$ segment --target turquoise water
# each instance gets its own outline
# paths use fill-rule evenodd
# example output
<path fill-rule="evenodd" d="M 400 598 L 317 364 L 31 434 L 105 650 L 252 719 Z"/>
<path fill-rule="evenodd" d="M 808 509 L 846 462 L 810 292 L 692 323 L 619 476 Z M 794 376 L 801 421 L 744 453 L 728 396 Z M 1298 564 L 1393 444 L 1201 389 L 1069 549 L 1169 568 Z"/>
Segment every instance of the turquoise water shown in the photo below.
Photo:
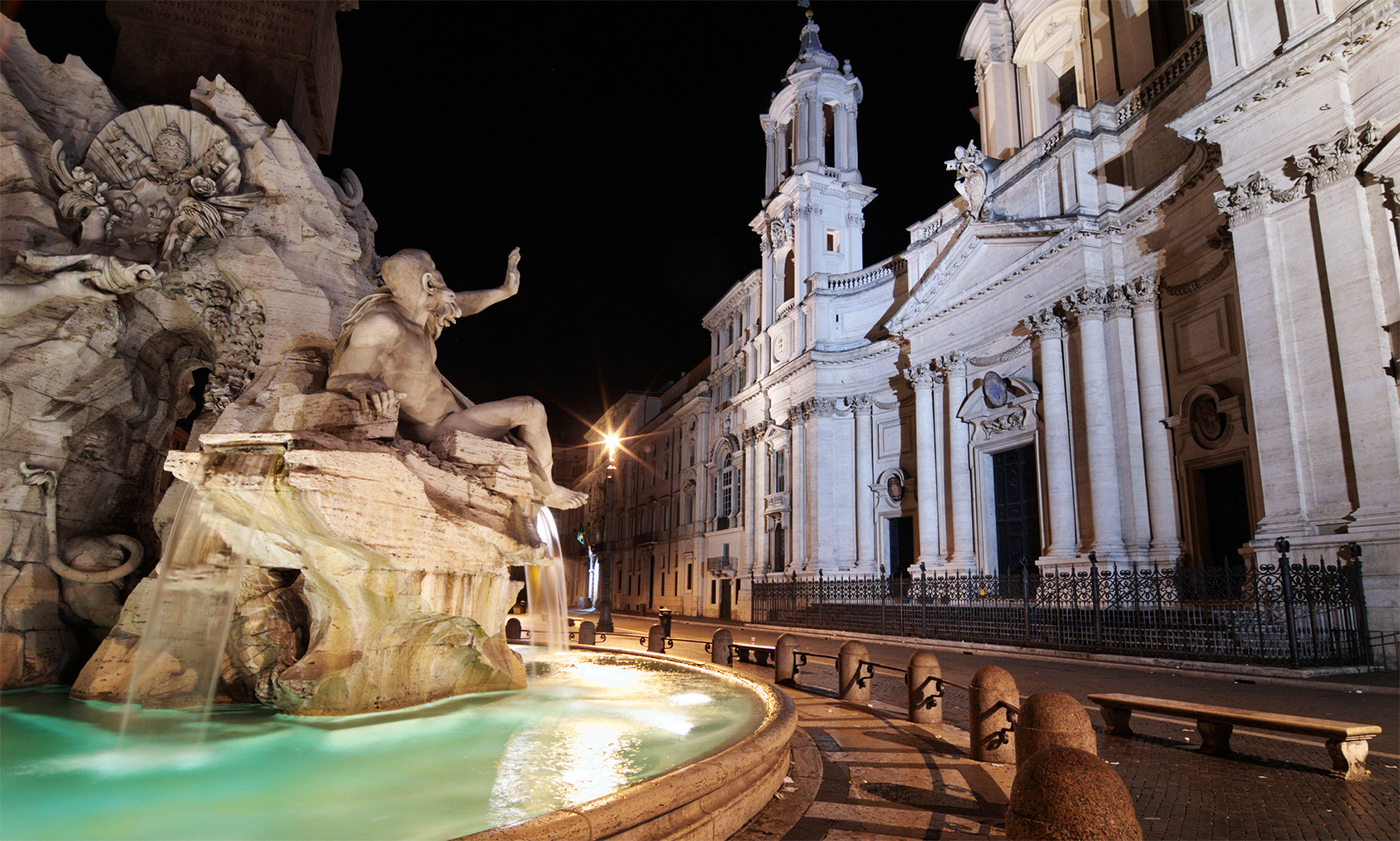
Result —
<path fill-rule="evenodd" d="M 293 717 L 250 706 L 216 708 L 203 744 L 189 743 L 201 720 L 197 712 L 143 711 L 143 733 L 118 741 L 122 705 L 73 701 L 60 689 L 0 692 L 0 837 L 7 839 L 338 839 L 447 839 L 588 801 L 717 752 L 752 732 L 762 720 L 759 699 L 732 682 L 638 657 L 578 652 L 554 658 L 522 647 L 532 677 L 527 691 L 461 697 L 402 711 L 336 718 Z"/>

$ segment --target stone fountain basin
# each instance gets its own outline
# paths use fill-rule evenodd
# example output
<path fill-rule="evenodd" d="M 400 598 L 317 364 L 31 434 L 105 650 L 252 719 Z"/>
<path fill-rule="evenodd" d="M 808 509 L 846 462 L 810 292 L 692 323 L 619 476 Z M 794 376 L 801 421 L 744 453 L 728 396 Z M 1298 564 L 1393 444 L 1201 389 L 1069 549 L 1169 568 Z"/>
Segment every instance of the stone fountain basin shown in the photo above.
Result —
<path fill-rule="evenodd" d="M 786 778 L 790 761 L 789 742 L 796 729 L 797 715 L 792 699 L 771 683 L 723 668 L 660 654 L 596 647 L 587 650 L 658 660 L 683 668 L 704 672 L 742 686 L 757 695 L 763 707 L 763 717 L 753 734 L 715 755 L 588 802 L 463 837 L 454 841 L 583 841 L 621 837 L 643 839 L 728 839 L 770 802 Z"/>

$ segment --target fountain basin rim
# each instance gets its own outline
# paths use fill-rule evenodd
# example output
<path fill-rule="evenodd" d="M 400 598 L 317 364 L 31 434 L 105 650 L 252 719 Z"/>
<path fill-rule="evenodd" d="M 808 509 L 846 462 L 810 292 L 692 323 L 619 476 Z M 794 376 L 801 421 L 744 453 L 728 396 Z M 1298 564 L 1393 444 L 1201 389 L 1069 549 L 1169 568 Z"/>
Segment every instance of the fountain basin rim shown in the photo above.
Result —
<path fill-rule="evenodd" d="M 721 667 L 658 653 L 574 644 L 571 649 L 649 659 L 708 674 L 752 691 L 763 703 L 763 717 L 756 729 L 741 741 L 709 757 L 588 802 L 462 837 L 453 841 L 593 841 L 626 833 L 630 836 L 654 838 L 691 837 L 727 838 L 739 830 L 773 798 L 787 774 L 789 759 L 788 745 L 799 720 L 792 699 L 771 682 Z M 698 832 L 706 824 L 711 824 L 710 832 Z"/>

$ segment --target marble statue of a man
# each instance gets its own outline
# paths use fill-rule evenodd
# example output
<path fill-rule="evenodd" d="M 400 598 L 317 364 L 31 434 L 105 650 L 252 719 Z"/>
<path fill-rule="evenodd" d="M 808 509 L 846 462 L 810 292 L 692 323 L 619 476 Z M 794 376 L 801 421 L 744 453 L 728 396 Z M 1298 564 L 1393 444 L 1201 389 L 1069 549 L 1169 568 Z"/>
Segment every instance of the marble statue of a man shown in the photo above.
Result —
<path fill-rule="evenodd" d="M 461 431 L 492 439 L 514 432 L 529 452 L 534 482 L 548 507 L 574 508 L 586 501 L 586 495 L 557 486 L 552 480 L 552 453 L 544 409 L 538 400 L 525 396 L 473 405 L 445 379 L 436 366 L 436 340 L 444 328 L 461 316 L 475 314 L 495 303 L 515 295 L 519 286 L 519 248 L 510 253 L 505 281 L 495 289 L 460 292 L 449 290 L 429 255 L 418 249 L 404 249 L 384 261 L 382 268 L 384 287 L 358 302 L 342 329 L 330 365 L 327 389 L 359 400 L 362 408 L 383 414 L 398 407 L 400 435 L 426 445 L 446 432 Z"/>

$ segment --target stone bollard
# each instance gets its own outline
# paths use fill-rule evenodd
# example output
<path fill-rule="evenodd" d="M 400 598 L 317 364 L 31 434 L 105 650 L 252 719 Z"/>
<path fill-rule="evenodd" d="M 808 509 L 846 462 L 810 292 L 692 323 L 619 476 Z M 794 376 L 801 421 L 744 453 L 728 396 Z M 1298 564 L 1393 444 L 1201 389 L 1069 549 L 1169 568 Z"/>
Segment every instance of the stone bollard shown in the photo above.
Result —
<path fill-rule="evenodd" d="M 910 722 L 926 724 L 941 724 L 943 719 L 943 709 L 938 682 L 941 677 L 941 666 L 935 653 L 927 650 L 914 651 L 910 659 L 906 674 L 906 682 L 908 693 L 908 713 Z"/>
<path fill-rule="evenodd" d="M 505 628 L 506 638 L 508 642 L 520 642 L 522 639 L 521 622 L 516 618 L 512 617 L 506 621 Z"/>
<path fill-rule="evenodd" d="M 664 652 L 666 647 L 666 639 L 662 625 L 656 624 L 649 628 L 647 643 L 647 651 L 657 653 Z"/>
<path fill-rule="evenodd" d="M 731 666 L 733 661 L 732 644 L 732 634 L 728 629 L 722 628 L 716 631 L 713 636 L 711 646 L 712 663 L 725 666 Z"/>
<path fill-rule="evenodd" d="M 1042 691 L 1030 695 L 1022 705 L 1015 727 L 1015 747 L 1016 763 L 1020 766 L 1041 750 L 1054 746 L 1078 748 L 1097 757 L 1096 739 L 1088 714 L 1081 704 L 1068 694 L 1052 691 Z"/>
<path fill-rule="evenodd" d="M 868 705 L 870 700 L 870 689 L 871 680 L 862 661 L 868 661 L 869 657 L 867 647 L 858 641 L 850 640 L 842 644 L 837 656 L 838 695 L 840 699 L 859 704 Z"/>
<path fill-rule="evenodd" d="M 591 621 L 585 620 L 580 623 L 578 634 L 578 642 L 582 645 L 596 645 L 596 625 Z"/>
<path fill-rule="evenodd" d="M 1109 841 L 1113 839 L 1142 840 L 1143 834 L 1136 817 L 1133 798 L 1120 777 L 1104 762 L 1092 754 L 1072 747 L 1052 746 L 1040 750 L 1017 769 L 1006 810 L 1006 837 L 1011 841 L 1082 839 L 1086 841 Z"/>
<path fill-rule="evenodd" d="M 796 685 L 795 677 L 797 668 L 796 663 L 796 653 L 798 645 L 798 638 L 789 634 L 782 634 L 776 641 L 774 654 L 775 682 L 784 685 Z"/>
<path fill-rule="evenodd" d="M 975 673 L 969 686 L 969 734 L 971 738 L 971 755 L 975 761 L 1013 764 L 1015 760 L 1014 734 L 1009 710 L 1004 705 L 1019 706 L 1019 696 L 1014 680 L 1008 672 L 998 666 L 985 666 Z"/>

